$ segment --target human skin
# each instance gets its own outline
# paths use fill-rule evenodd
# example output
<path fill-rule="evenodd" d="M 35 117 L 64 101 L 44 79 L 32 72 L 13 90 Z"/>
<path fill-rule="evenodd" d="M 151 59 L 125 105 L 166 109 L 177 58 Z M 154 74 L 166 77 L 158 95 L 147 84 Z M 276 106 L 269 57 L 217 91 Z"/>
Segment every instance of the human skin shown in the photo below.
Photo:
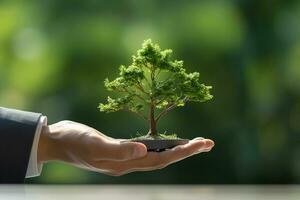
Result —
<path fill-rule="evenodd" d="M 196 154 L 204 152 L 208 152 L 214 147 L 214 142 L 209 139 L 197 138 L 190 140 L 188 144 L 177 146 L 169 150 L 161 152 L 147 152 L 147 148 L 144 144 L 136 142 L 129 142 L 125 140 L 114 139 L 88 126 L 72 121 L 62 121 L 51 125 L 43 127 L 38 146 L 38 163 L 42 164 L 51 161 L 59 161 L 73 165 L 81 168 L 114 176 L 119 176 L 136 171 L 149 171 L 163 168 L 171 164 Z"/>

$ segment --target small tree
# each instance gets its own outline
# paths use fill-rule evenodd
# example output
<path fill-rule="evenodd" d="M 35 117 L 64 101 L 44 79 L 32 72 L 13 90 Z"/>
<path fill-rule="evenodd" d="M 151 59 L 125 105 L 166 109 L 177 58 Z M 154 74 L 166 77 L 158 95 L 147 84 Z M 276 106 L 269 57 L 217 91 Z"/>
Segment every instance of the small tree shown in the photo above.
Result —
<path fill-rule="evenodd" d="M 120 96 L 117 98 L 112 98 L 108 96 L 107 103 L 100 103 L 99 107 L 100 111 L 108 113 L 124 110 L 134 113 L 149 123 L 149 130 L 148 135 L 152 137 L 156 137 L 159 135 L 157 131 L 157 124 L 161 118 L 173 109 L 177 107 L 184 106 L 188 101 L 203 102 L 212 99 L 213 97 L 210 93 L 211 86 L 207 86 L 200 82 L 199 76 L 199 72 L 187 73 L 183 66 L 183 61 L 173 60 L 171 59 L 172 49 L 161 50 L 158 44 L 153 44 L 149 38 L 143 44 L 141 49 L 137 51 L 137 55 L 132 56 L 132 64 L 128 66 L 121 65 L 119 69 L 119 77 L 111 81 L 107 77 L 104 82 L 106 90 L 118 92 Z"/>

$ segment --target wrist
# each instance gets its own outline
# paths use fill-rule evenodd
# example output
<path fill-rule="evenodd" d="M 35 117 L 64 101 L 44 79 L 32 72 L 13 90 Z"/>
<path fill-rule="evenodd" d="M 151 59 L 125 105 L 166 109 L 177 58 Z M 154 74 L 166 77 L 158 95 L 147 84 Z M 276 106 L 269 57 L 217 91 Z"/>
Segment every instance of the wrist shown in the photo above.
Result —
<path fill-rule="evenodd" d="M 40 137 L 38 147 L 37 155 L 37 159 L 38 163 L 42 164 L 49 161 L 53 160 L 57 160 L 57 156 L 55 155 L 58 155 L 59 147 L 57 143 L 57 142 L 53 136 L 53 130 L 51 130 L 49 126 L 43 126 Z"/>

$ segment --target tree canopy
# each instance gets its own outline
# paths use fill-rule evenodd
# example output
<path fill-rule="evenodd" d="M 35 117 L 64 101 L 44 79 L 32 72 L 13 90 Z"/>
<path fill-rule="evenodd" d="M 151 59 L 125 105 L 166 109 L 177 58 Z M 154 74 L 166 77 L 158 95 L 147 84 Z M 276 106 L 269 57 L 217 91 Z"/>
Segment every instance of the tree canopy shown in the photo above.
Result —
<path fill-rule="evenodd" d="M 100 111 L 108 113 L 115 112 L 121 110 L 126 110 L 136 114 L 147 121 L 156 123 L 159 119 L 171 110 L 177 107 L 183 106 L 188 102 L 192 101 L 197 102 L 204 102 L 214 98 L 210 93 L 211 86 L 207 86 L 200 81 L 200 76 L 199 72 L 188 73 L 184 67 L 184 64 L 182 60 L 174 60 L 171 58 L 172 50 L 168 49 L 162 50 L 157 43 L 155 44 L 149 39 L 142 44 L 142 48 L 137 51 L 137 54 L 132 56 L 132 63 L 128 66 L 121 65 L 119 68 L 119 76 L 113 80 L 106 78 L 104 82 L 105 86 L 108 91 L 114 91 L 119 93 L 119 97 L 115 98 L 108 96 L 106 103 L 100 103 L 99 107 Z M 156 111 L 160 111 L 156 115 Z"/>

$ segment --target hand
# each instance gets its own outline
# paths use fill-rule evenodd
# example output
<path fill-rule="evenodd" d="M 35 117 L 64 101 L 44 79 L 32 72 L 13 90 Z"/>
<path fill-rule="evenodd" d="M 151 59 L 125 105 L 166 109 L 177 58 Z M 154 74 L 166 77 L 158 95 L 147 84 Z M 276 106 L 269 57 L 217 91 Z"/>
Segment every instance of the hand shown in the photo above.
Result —
<path fill-rule="evenodd" d="M 92 128 L 82 124 L 70 121 L 62 121 L 60 122 L 43 128 L 39 142 L 38 153 L 38 162 L 43 163 L 56 160 L 68 163 L 76 166 L 82 168 L 115 176 L 119 176 L 125 174 L 135 171 L 146 171 L 158 169 L 161 169 L 173 163 L 181 160 L 198 153 L 210 151 L 215 144 L 212 140 L 200 138 L 196 138 L 187 144 L 178 146 L 163 152 L 147 152 L 147 148 L 144 144 L 135 142 L 126 142 L 109 137 Z"/>

